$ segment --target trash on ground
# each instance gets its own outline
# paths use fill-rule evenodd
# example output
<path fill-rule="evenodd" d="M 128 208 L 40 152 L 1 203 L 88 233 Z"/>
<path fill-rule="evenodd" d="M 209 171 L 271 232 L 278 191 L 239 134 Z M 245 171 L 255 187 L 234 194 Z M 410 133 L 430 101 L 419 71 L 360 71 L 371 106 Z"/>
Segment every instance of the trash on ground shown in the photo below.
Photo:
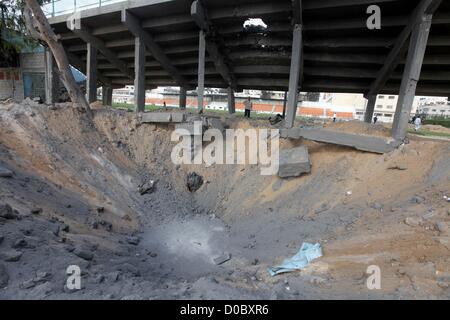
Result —
<path fill-rule="evenodd" d="M 303 269 L 309 265 L 309 263 L 318 258 L 322 257 L 322 249 L 319 243 L 313 244 L 307 243 L 303 243 L 301 249 L 296 255 L 289 259 L 285 259 L 281 265 L 267 269 L 272 277 L 284 273 L 292 272 L 294 271 Z"/>

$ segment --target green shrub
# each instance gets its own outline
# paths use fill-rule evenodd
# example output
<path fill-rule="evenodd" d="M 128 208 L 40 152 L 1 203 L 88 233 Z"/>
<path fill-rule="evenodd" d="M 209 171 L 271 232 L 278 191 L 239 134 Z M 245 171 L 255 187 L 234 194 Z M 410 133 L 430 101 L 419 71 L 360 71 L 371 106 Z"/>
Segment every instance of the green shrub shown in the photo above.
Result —
<path fill-rule="evenodd" d="M 439 125 L 448 128 L 450 128 L 450 119 L 428 119 L 423 123 L 426 125 Z"/>

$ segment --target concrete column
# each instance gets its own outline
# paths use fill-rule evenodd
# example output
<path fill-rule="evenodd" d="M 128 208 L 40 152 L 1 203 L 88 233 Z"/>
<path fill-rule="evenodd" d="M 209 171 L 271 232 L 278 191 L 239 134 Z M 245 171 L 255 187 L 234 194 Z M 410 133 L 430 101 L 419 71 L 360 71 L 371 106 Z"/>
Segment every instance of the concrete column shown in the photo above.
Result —
<path fill-rule="evenodd" d="M 283 106 L 283 110 L 282 114 L 283 120 L 286 116 L 286 113 L 287 99 L 288 92 L 285 91 L 284 94 Z"/>
<path fill-rule="evenodd" d="M 290 71 L 289 88 L 288 98 L 287 105 L 287 112 L 285 120 L 285 128 L 292 128 L 296 117 L 298 101 L 298 90 L 300 77 L 302 38 L 302 26 L 297 24 L 294 28 L 293 35 L 293 40 Z"/>
<path fill-rule="evenodd" d="M 102 101 L 104 106 L 112 106 L 112 88 L 108 86 L 103 86 L 102 89 Z"/>
<path fill-rule="evenodd" d="M 203 30 L 202 29 L 199 33 L 199 47 L 198 70 L 198 86 L 197 90 L 198 100 L 198 110 L 201 111 L 203 110 L 204 99 L 205 79 L 205 69 L 206 47 L 206 43 L 205 34 Z"/>
<path fill-rule="evenodd" d="M 230 87 L 228 87 L 228 108 L 229 114 L 234 114 L 236 112 L 235 109 L 235 97 L 234 90 Z"/>
<path fill-rule="evenodd" d="M 404 140 L 406 136 L 412 107 L 414 101 L 417 84 L 419 80 L 427 44 L 432 21 L 432 15 L 424 15 L 422 19 L 414 27 L 412 32 L 408 54 L 400 89 L 399 98 L 396 110 L 392 132 L 393 138 L 397 140 Z"/>
<path fill-rule="evenodd" d="M 146 60 L 145 56 L 146 52 L 145 45 L 141 37 L 135 37 L 135 76 L 134 87 L 135 85 L 134 96 L 135 108 L 136 112 L 145 112 L 145 93 L 146 89 L 145 84 L 145 66 Z"/>
<path fill-rule="evenodd" d="M 183 87 L 180 88 L 179 106 L 181 110 L 185 110 L 186 109 L 187 97 L 187 89 Z"/>
<path fill-rule="evenodd" d="M 86 71 L 87 77 L 86 90 L 88 103 L 92 103 L 97 101 L 97 50 L 91 43 L 87 43 L 87 64 Z"/>
<path fill-rule="evenodd" d="M 45 96 L 46 104 L 51 105 L 55 103 L 56 101 L 57 80 L 57 76 L 54 70 L 55 66 L 55 62 L 52 54 L 50 50 L 46 48 L 45 53 Z"/>
<path fill-rule="evenodd" d="M 375 107 L 376 102 L 377 98 L 377 95 L 372 95 L 368 96 L 368 101 L 367 106 L 365 112 L 364 121 L 367 123 L 372 123 Z"/>

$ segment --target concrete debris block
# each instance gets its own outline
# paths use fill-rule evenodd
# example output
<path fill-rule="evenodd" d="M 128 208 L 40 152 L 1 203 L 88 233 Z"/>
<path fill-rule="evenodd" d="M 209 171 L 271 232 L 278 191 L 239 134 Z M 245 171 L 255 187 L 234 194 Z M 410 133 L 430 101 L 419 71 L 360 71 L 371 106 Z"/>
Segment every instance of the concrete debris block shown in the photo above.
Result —
<path fill-rule="evenodd" d="M 444 222 L 438 222 L 436 225 L 436 229 L 442 234 L 450 234 L 450 223 Z"/>
<path fill-rule="evenodd" d="M 144 195 L 153 193 L 155 191 L 155 187 L 156 183 L 154 180 L 150 180 L 150 181 L 142 183 L 142 184 L 138 186 L 138 190 L 140 194 L 140 195 Z"/>
<path fill-rule="evenodd" d="M 73 252 L 75 255 L 87 261 L 91 261 L 92 260 L 94 256 L 93 253 L 85 249 L 81 248 L 76 248 Z"/>
<path fill-rule="evenodd" d="M 12 248 L 17 249 L 34 249 L 35 247 L 27 242 L 26 240 L 22 238 L 17 240 L 13 243 Z"/>
<path fill-rule="evenodd" d="M 20 286 L 21 289 L 26 289 L 24 290 L 33 288 L 37 285 L 36 284 L 33 279 L 28 279 L 30 280 L 27 280 L 21 283 Z"/>
<path fill-rule="evenodd" d="M 179 123 L 184 122 L 185 118 L 185 115 L 181 113 L 170 113 L 164 112 L 162 113 L 155 112 L 151 113 L 146 113 L 141 116 L 141 123 Z"/>
<path fill-rule="evenodd" d="M 41 208 L 36 207 L 32 209 L 31 210 L 31 214 L 36 215 L 38 215 L 42 213 L 43 211 L 43 209 Z"/>
<path fill-rule="evenodd" d="M 193 173 L 189 173 L 187 177 L 187 186 L 189 191 L 191 192 L 195 192 L 200 189 L 204 182 L 203 177 L 194 172 Z"/>
<path fill-rule="evenodd" d="M 425 200 L 425 198 L 421 196 L 414 196 L 411 200 L 413 203 L 420 204 L 424 202 Z"/>
<path fill-rule="evenodd" d="M 4 204 L 0 203 L 0 217 L 5 219 L 10 220 L 15 219 L 16 217 L 12 208 L 9 204 Z"/>
<path fill-rule="evenodd" d="M 117 268 L 117 271 L 119 271 L 126 274 L 130 274 L 134 277 L 140 277 L 140 273 L 139 269 L 135 266 L 129 263 L 124 263 Z"/>
<path fill-rule="evenodd" d="M 369 136 L 361 135 L 329 130 L 312 128 L 304 129 L 295 129 L 282 130 L 281 137 L 285 136 L 293 138 L 298 136 L 296 130 L 298 130 L 299 137 L 318 142 L 351 147 L 363 151 L 381 154 L 388 153 L 394 150 L 396 146 L 392 144 L 389 140 L 381 137 Z"/>
<path fill-rule="evenodd" d="M 10 251 L 5 251 L 0 253 L 0 257 L 5 261 L 8 262 L 15 262 L 19 261 L 22 256 L 22 252 L 14 250 L 8 250 Z"/>
<path fill-rule="evenodd" d="M 380 202 L 376 202 L 372 204 L 371 205 L 370 207 L 376 210 L 382 211 L 384 207 L 383 204 L 379 203 Z"/>
<path fill-rule="evenodd" d="M 10 170 L 3 167 L 0 167 L 0 178 L 12 178 L 14 173 Z"/>
<path fill-rule="evenodd" d="M 408 170 L 408 167 L 406 165 L 400 164 L 399 164 L 392 166 L 388 167 L 389 170 L 396 170 L 403 171 Z"/>
<path fill-rule="evenodd" d="M 216 118 L 208 118 L 208 126 L 213 129 L 216 129 L 222 132 L 225 130 L 225 129 L 223 125 L 221 120 Z"/>
<path fill-rule="evenodd" d="M 279 172 L 278 174 L 280 178 L 298 177 L 303 174 L 311 172 L 311 164 L 309 155 L 307 147 L 303 146 L 297 148 L 286 150 L 280 151 L 279 161 L 280 159 L 279 168 Z"/>
<path fill-rule="evenodd" d="M 407 226 L 415 227 L 419 226 L 423 224 L 423 220 L 421 218 L 413 217 L 409 217 L 405 219 L 405 224 L 409 225 Z"/>
<path fill-rule="evenodd" d="M 0 264 L 0 289 L 2 289 L 6 287 L 8 285 L 9 281 L 9 275 L 7 271 L 5 266 L 2 264 Z"/>
<path fill-rule="evenodd" d="M 140 238 L 133 236 L 127 236 L 126 239 L 127 243 L 133 245 L 138 245 L 140 242 Z"/>
<path fill-rule="evenodd" d="M 231 260 L 231 254 L 227 253 L 225 253 L 220 256 L 214 259 L 214 263 L 217 265 L 221 265 L 230 260 Z"/>

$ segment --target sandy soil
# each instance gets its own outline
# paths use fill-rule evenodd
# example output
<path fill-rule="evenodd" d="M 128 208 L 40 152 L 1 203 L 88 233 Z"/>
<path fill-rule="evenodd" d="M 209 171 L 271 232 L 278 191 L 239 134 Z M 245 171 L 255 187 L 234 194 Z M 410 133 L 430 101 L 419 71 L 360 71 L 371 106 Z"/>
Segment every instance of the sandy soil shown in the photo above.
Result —
<path fill-rule="evenodd" d="M 450 143 L 415 138 L 392 153 L 380 156 L 350 149 L 304 141 L 282 141 L 282 149 L 304 144 L 310 148 L 313 169 L 310 175 L 288 180 L 261 176 L 258 166 L 174 166 L 169 159 L 174 144 L 170 142 L 171 126 L 139 125 L 133 113 L 96 108 L 93 122 L 64 104 L 51 111 L 46 106 L 0 105 L 0 167 L 14 171 L 13 178 L 0 178 L 0 204 L 8 203 L 15 211 L 15 219 L 0 218 L 0 279 L 7 275 L 8 281 L 0 291 L 0 298 L 59 299 L 319 299 L 327 298 L 347 299 L 450 299 L 450 205 L 443 197 L 450 194 Z M 325 254 L 305 270 L 271 278 L 266 270 L 299 251 L 302 242 L 320 242 Z M 352 122 L 327 125 L 327 128 L 363 134 L 390 135 L 387 128 Z M 73 264 L 81 266 L 83 290 L 73 292 L 65 289 L 66 268 Z M 382 289 L 371 291 L 366 287 L 366 270 L 371 265 L 380 266 L 382 273 Z M 268 126 L 268 121 L 245 121 L 223 116 L 226 126 L 243 128 Z M 191 171 L 202 175 L 205 183 L 195 194 L 187 190 L 186 177 Z M 138 193 L 139 185 L 156 180 L 155 192 L 144 195 Z M 225 252 L 231 254 L 231 260 L 219 266 L 212 261 Z M 7 259 L 18 252 L 22 253 L 16 262 Z"/>

